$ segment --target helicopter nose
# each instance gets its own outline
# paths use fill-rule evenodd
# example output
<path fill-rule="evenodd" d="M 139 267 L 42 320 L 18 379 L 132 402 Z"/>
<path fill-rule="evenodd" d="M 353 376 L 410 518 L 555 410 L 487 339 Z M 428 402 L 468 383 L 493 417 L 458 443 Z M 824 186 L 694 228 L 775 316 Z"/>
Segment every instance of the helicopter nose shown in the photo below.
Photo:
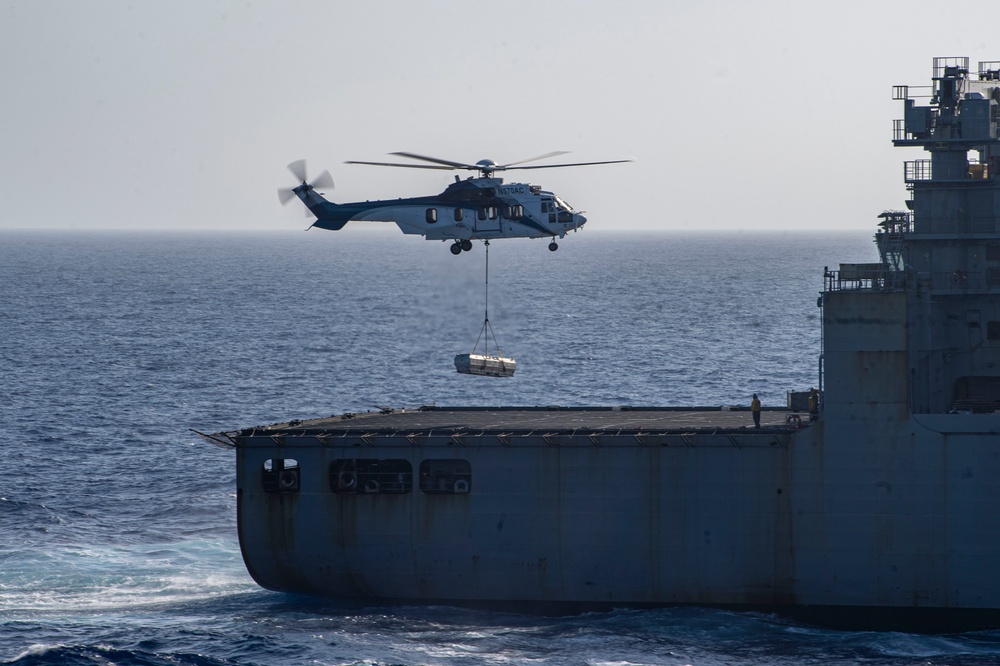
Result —
<path fill-rule="evenodd" d="M 584 215 L 580 214 L 576 214 L 576 222 L 578 226 L 581 226 L 586 223 L 587 219 Z"/>

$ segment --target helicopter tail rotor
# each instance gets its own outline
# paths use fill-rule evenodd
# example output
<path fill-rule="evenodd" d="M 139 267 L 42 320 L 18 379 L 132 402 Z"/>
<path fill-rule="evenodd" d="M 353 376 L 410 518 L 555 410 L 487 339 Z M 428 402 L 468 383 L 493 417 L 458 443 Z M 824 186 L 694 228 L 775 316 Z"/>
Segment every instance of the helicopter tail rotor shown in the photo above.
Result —
<path fill-rule="evenodd" d="M 289 188 L 278 188 L 278 194 L 279 200 L 283 206 L 293 198 L 300 194 L 319 189 L 334 189 L 334 182 L 330 173 L 325 170 L 311 182 L 308 182 L 306 160 L 303 159 L 292 162 L 286 166 L 300 184 L 295 187 Z"/>

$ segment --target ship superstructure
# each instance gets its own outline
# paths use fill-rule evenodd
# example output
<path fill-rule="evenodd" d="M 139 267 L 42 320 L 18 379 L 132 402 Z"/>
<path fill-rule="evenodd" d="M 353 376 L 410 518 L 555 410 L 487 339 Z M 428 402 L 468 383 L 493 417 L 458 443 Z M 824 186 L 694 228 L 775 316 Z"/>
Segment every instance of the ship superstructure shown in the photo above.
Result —
<path fill-rule="evenodd" d="M 893 95 L 904 103 L 904 118 L 894 123 L 894 145 L 923 148 L 930 157 L 905 162 L 906 209 L 879 215 L 879 264 L 846 264 L 825 272 L 819 378 L 822 399 L 817 421 L 803 411 L 766 411 L 761 429 L 749 427 L 749 414 L 701 408 L 433 408 L 336 417 L 243 429 L 222 436 L 236 448 L 240 542 L 249 571 L 263 587 L 343 598 L 479 604 L 505 603 L 533 609 L 627 605 L 695 604 L 824 610 L 852 621 L 868 617 L 953 619 L 995 622 L 1000 615 L 1000 345 L 1000 113 L 1000 63 L 982 63 L 971 75 L 966 58 L 937 58 L 929 89 L 898 86 Z"/>

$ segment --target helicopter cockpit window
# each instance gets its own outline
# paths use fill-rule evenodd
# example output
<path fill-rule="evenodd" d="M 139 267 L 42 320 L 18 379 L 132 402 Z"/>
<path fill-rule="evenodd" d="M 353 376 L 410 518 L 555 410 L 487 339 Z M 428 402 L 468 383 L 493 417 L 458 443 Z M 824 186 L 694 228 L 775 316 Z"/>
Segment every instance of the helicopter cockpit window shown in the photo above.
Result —
<path fill-rule="evenodd" d="M 437 208 L 427 208 L 426 211 L 426 222 L 429 224 L 435 224 L 437 221 Z"/>
<path fill-rule="evenodd" d="M 558 197 L 555 197 L 555 200 L 558 207 L 564 210 L 572 211 L 574 209 L 570 205 Z"/>

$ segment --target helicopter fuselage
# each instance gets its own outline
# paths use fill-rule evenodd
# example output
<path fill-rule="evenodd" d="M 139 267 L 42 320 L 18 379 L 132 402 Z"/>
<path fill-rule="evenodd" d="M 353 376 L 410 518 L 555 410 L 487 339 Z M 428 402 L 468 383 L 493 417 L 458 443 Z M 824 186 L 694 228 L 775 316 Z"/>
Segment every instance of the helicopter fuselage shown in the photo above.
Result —
<path fill-rule="evenodd" d="M 308 186 L 295 187 L 294 192 L 318 218 L 312 226 L 338 231 L 349 221 L 394 222 L 403 233 L 423 235 L 427 240 L 484 240 L 519 237 L 534 238 L 562 238 L 567 232 L 583 226 L 587 219 L 553 193 L 526 183 L 504 183 L 501 178 L 471 177 L 464 180 L 458 179 L 440 194 L 433 196 L 336 204 L 328 201 Z"/>

